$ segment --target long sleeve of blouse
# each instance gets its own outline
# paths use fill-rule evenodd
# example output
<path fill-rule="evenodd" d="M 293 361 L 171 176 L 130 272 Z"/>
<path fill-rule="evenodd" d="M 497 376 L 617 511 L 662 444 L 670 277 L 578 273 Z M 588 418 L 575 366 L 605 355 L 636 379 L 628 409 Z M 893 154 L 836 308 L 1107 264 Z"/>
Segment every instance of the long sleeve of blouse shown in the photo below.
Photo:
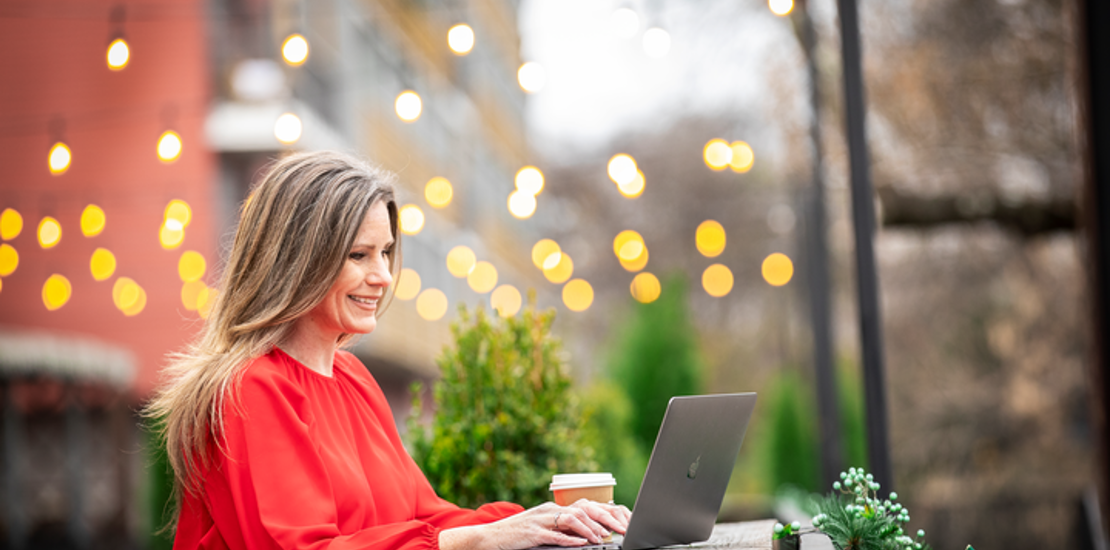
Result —
<path fill-rule="evenodd" d="M 276 348 L 272 352 L 253 361 L 245 370 L 239 389 L 238 400 L 232 399 L 225 411 L 223 448 L 215 453 L 215 463 L 206 473 L 202 492 L 184 497 L 174 548 L 297 549 L 438 550 L 439 530 L 494 521 L 523 511 L 518 504 L 492 503 L 475 510 L 462 509 L 438 497 L 401 443 L 390 408 L 378 385 L 358 360 L 347 352 L 337 352 L 332 377 L 322 376 Z"/>

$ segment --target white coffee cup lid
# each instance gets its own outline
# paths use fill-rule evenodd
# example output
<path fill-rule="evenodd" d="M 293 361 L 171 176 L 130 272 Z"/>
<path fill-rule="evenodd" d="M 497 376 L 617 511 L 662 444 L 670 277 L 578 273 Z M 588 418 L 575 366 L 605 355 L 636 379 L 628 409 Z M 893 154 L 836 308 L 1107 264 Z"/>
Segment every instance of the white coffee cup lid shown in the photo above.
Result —
<path fill-rule="evenodd" d="M 553 475 L 550 487 L 550 491 L 560 490 L 593 487 L 616 486 L 616 481 L 611 473 L 578 473 L 574 474 L 559 474 Z"/>

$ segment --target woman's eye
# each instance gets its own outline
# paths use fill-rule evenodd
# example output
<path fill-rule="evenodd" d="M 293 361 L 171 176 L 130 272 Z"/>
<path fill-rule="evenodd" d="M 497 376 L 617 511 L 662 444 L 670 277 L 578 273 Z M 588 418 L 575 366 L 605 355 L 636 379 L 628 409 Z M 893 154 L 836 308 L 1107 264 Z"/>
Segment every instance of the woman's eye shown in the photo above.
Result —
<path fill-rule="evenodd" d="M 391 254 L 392 250 L 393 249 L 384 249 L 382 252 L 382 256 L 384 257 L 388 257 Z"/>
<path fill-rule="evenodd" d="M 365 254 L 361 252 L 352 252 L 349 256 L 350 259 L 355 260 L 360 260 L 364 258 Z"/>

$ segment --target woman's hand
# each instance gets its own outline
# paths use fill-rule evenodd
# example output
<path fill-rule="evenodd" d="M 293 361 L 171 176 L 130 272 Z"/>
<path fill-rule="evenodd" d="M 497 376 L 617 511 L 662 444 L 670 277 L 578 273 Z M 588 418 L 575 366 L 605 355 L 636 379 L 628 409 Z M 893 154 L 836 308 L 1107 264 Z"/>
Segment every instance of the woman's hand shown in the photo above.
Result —
<path fill-rule="evenodd" d="M 441 550 L 520 550 L 542 545 L 577 546 L 588 544 L 599 544 L 613 531 L 624 534 L 632 513 L 625 507 L 581 500 L 569 506 L 563 507 L 549 502 L 493 523 L 441 531 L 439 541 Z"/>

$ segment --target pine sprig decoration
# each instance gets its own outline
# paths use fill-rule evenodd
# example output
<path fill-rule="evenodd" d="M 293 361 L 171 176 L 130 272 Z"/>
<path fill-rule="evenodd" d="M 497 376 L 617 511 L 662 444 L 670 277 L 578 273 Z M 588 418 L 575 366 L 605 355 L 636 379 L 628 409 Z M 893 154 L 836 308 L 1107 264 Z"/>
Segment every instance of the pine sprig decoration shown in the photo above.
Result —
<path fill-rule="evenodd" d="M 850 468 L 848 472 L 840 473 L 841 480 L 833 483 L 834 492 L 817 499 L 818 513 L 812 520 L 814 526 L 829 536 L 839 550 L 932 550 L 924 541 L 924 530 L 918 530 L 914 538 L 905 533 L 910 519 L 909 510 L 897 502 L 898 495 L 892 491 L 885 500 L 879 496 L 880 484 L 874 481 L 873 476 L 862 469 Z"/>

